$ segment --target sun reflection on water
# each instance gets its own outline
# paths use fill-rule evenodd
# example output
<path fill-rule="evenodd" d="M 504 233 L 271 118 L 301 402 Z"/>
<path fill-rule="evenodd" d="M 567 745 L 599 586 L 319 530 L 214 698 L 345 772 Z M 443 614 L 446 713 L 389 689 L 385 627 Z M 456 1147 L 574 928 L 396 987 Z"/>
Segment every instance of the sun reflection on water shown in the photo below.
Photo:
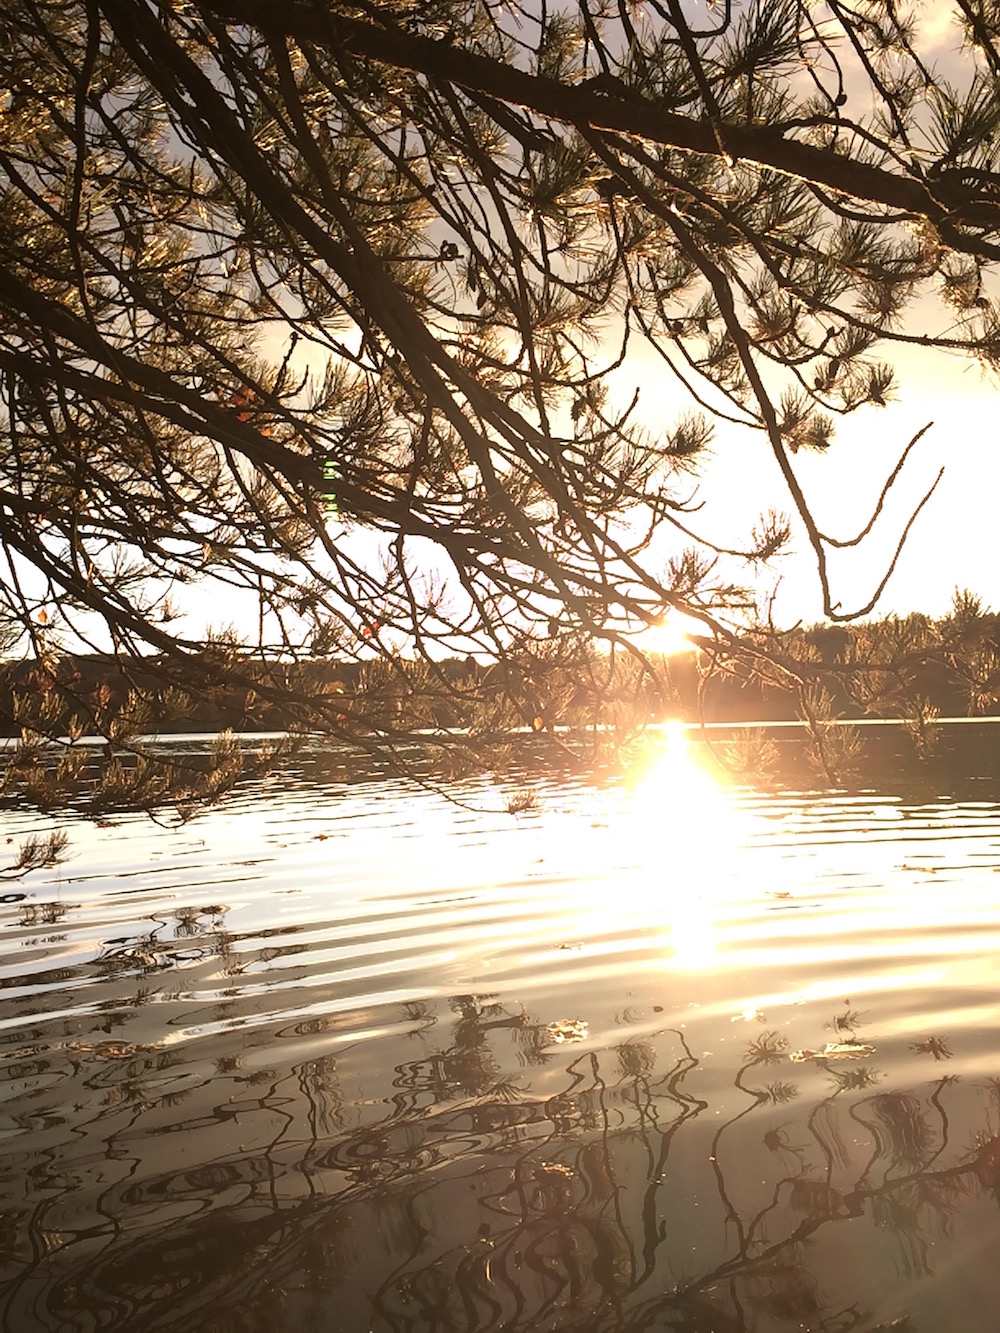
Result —
<path fill-rule="evenodd" d="M 720 909 L 731 894 L 736 875 L 739 845 L 738 817 L 723 788 L 693 754 L 684 724 L 675 721 L 664 728 L 664 748 L 636 787 L 634 815 L 636 844 L 639 855 L 639 875 L 651 919 L 661 921 L 668 932 L 669 948 L 680 967 L 693 970 L 709 968 L 715 963 L 720 942 Z"/>

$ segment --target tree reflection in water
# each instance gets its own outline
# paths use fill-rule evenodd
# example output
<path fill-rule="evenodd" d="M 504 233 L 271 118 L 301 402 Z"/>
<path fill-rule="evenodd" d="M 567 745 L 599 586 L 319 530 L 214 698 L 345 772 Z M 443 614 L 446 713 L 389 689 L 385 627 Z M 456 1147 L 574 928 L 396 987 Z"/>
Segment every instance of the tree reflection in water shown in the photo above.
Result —
<path fill-rule="evenodd" d="M 11 1063 L 3 1183 L 4 1329 L 298 1329 L 478 1331 L 492 1329 L 713 1331 L 894 1329 L 896 1333 L 993 1328 L 994 1303 L 981 1320 L 953 1302 L 997 1280 L 981 1241 L 997 1234 L 1000 1169 L 1000 1087 L 940 1076 L 925 1086 L 894 1090 L 870 1062 L 819 1053 L 790 1066 L 785 1038 L 762 1030 L 727 1077 L 718 1060 L 696 1058 L 681 1027 L 649 1028 L 612 1048 L 556 1039 L 552 1027 L 489 997 L 465 995 L 444 1008 L 429 1000 L 403 1005 L 397 1048 L 406 1054 L 382 1087 L 362 1039 L 316 1055 L 339 1032 L 333 1020 L 309 1019 L 289 1029 L 224 1034 L 173 1049 L 122 1040 L 23 1041 Z M 259 1068 L 257 1055 L 274 1062 L 289 1042 L 310 1058 Z M 349 1098 L 340 1080 L 357 1080 Z"/>

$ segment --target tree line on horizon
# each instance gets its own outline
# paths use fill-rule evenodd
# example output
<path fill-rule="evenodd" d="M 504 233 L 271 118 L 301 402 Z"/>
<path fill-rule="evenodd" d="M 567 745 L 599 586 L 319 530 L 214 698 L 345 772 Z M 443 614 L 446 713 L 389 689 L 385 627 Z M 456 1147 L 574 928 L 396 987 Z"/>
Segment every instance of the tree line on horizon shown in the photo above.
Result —
<path fill-rule="evenodd" d="M 149 698 L 163 663 L 149 661 L 149 694 L 138 691 L 112 655 L 70 656 L 60 662 L 77 696 L 88 700 L 103 725 L 91 730 L 37 665 L 23 659 L 5 662 L 0 670 L 0 735 L 17 736 L 39 775 L 32 795 L 43 803 L 56 803 L 67 786 L 81 788 L 94 778 L 94 748 L 77 750 L 77 767 L 56 775 L 44 739 L 54 731 L 76 740 L 107 734 L 119 762 L 103 772 L 89 799 L 98 811 L 130 803 L 135 770 L 120 759 L 156 737 L 221 732 L 213 759 L 252 771 L 258 763 L 238 741 L 260 733 L 291 732 L 275 746 L 291 749 L 306 736 L 295 714 L 274 701 L 276 689 L 297 694 L 323 693 L 339 707 L 341 729 L 360 750 L 368 749 L 370 717 L 382 716 L 384 729 L 419 697 L 428 734 L 444 729 L 465 733 L 490 748 L 498 768 L 524 759 L 524 749 L 510 748 L 518 736 L 534 736 L 533 752 L 582 769 L 612 765 L 658 723 L 678 720 L 692 725 L 800 721 L 812 743 L 829 751 L 819 769 L 836 782 L 843 743 L 837 740 L 835 724 L 873 717 L 903 722 L 921 755 L 933 751 L 934 724 L 942 717 L 1000 716 L 1000 618 L 971 593 L 956 591 L 950 612 L 936 619 L 920 613 L 873 618 L 847 626 L 824 623 L 800 627 L 782 637 L 782 665 L 770 675 L 747 668 L 747 656 L 737 648 L 726 654 L 709 638 L 667 658 L 654 654 L 637 667 L 632 656 L 593 652 L 586 682 L 581 684 L 578 661 L 570 671 L 554 647 L 496 666 L 465 657 L 435 663 L 436 689 L 430 692 L 426 663 L 397 656 L 389 670 L 376 656 L 366 663 L 332 657 L 283 664 L 278 683 L 275 664 L 247 657 L 240 669 L 263 688 L 235 688 L 223 678 L 213 692 L 158 691 L 163 707 L 151 708 Z M 144 795 L 150 806 L 166 798 L 158 768 L 149 767 Z M 4 780 L 4 790 L 17 791 L 26 781 L 15 761 Z M 205 764 L 191 755 L 179 767 L 201 773 Z M 451 757 L 446 769 L 456 774 L 468 769 Z"/>

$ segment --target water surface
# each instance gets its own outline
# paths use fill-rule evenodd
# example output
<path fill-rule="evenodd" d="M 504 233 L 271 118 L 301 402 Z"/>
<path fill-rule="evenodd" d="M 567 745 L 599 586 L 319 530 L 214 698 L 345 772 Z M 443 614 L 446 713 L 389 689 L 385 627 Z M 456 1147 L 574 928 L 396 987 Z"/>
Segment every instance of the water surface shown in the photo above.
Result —
<path fill-rule="evenodd" d="M 1000 794 L 987 732 L 962 727 L 963 745 L 924 765 L 893 747 L 876 780 L 825 793 L 787 782 L 761 790 L 724 781 L 702 748 L 674 738 L 651 771 L 617 780 L 471 781 L 444 793 L 414 788 L 339 755 L 317 753 L 178 829 L 130 816 L 97 825 L 8 811 L 2 835 L 12 843 L 60 824 L 71 837 L 65 864 L 0 887 L 0 1060 L 0 1309 L 7 1330 L 490 1330 L 876 1330 L 994 1333 L 1000 1301 Z M 516 785 L 530 785 L 536 807 L 507 812 Z"/>

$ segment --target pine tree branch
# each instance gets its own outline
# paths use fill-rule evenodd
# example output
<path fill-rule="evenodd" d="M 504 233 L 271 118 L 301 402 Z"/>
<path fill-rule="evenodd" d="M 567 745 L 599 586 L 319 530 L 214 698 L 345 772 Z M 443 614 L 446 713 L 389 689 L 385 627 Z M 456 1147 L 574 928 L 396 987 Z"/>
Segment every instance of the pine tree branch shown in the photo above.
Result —
<path fill-rule="evenodd" d="M 295 0 L 276 8 L 269 0 L 206 0 L 205 8 L 232 23 L 250 24 L 272 37 L 282 35 L 354 56 L 361 56 L 481 94 L 566 124 L 632 135 L 682 151 L 749 162 L 847 196 L 949 226 L 949 244 L 970 253 L 995 253 L 978 237 L 956 231 L 967 215 L 972 226 L 1000 229 L 1000 205 L 991 199 L 974 198 L 941 182 L 931 183 L 917 177 L 898 174 L 840 153 L 785 137 L 782 127 L 693 119 L 664 108 L 628 88 L 614 98 L 586 83 L 568 84 L 528 72 L 464 48 L 454 40 L 433 40 L 395 26 L 380 26 Z"/>

